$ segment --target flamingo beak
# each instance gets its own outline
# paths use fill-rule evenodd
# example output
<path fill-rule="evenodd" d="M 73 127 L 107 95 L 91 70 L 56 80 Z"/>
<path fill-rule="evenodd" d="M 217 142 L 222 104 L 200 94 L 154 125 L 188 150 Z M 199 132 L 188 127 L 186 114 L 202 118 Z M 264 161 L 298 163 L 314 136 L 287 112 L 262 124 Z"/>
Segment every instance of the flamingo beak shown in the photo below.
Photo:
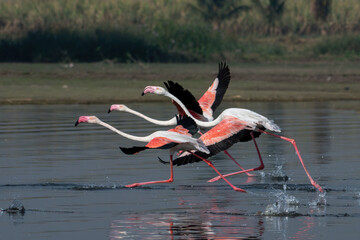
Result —
<path fill-rule="evenodd" d="M 89 116 L 80 116 L 78 120 L 76 121 L 75 126 L 76 126 L 81 123 L 84 122 L 88 122 L 89 118 Z"/>
<path fill-rule="evenodd" d="M 111 105 L 108 111 L 108 113 L 112 112 L 114 110 L 118 110 L 118 105 L 114 104 L 112 105 Z"/>
<path fill-rule="evenodd" d="M 142 96 L 143 96 L 148 93 L 154 93 L 155 89 L 155 87 L 153 86 L 148 86 L 146 87 L 145 88 L 143 92 L 142 91 Z"/>

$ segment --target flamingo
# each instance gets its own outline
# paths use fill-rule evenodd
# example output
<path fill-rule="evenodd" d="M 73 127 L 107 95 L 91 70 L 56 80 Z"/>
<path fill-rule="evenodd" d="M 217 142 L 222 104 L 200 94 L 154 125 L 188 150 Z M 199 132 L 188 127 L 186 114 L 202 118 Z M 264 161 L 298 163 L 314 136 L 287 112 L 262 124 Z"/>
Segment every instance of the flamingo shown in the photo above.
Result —
<path fill-rule="evenodd" d="M 199 120 L 208 121 L 213 121 L 213 113 L 220 104 L 227 89 L 230 81 L 230 71 L 226 63 L 220 62 L 217 76 L 209 88 L 197 102 L 195 97 L 187 90 L 177 83 L 170 81 L 164 83 L 169 92 L 178 98 L 184 104 L 191 114 L 194 117 Z M 166 126 L 175 125 L 176 121 L 175 117 L 169 120 L 162 121 L 151 118 L 143 114 L 131 109 L 126 106 L 122 104 L 114 104 L 109 108 L 108 113 L 114 110 L 127 112 L 138 116 L 148 121 L 158 125 Z M 232 160 L 243 170 L 246 170 L 227 152 L 229 151 L 224 150 L 224 153 Z M 179 105 L 174 101 L 172 101 L 178 110 L 180 115 L 185 115 L 185 113 Z M 246 172 L 244 172 L 249 176 L 255 176 Z M 141 94 L 144 95 L 145 91 Z M 259 160 L 261 157 L 259 154 Z M 260 152 L 257 150 L 258 154 Z"/>
<path fill-rule="evenodd" d="M 178 123 L 176 127 L 167 131 L 157 131 L 147 136 L 143 137 L 134 136 L 123 132 L 104 122 L 95 116 L 80 116 L 74 125 L 76 126 L 80 123 L 84 122 L 96 124 L 103 126 L 113 131 L 126 138 L 136 141 L 147 142 L 146 146 L 137 146 L 129 148 L 119 147 L 126 154 L 134 154 L 147 149 L 169 149 L 170 157 L 170 178 L 166 180 L 143 182 L 126 185 L 126 187 L 131 188 L 144 185 L 159 183 L 166 183 L 173 182 L 173 154 L 177 151 L 188 151 L 192 154 L 197 154 L 190 152 L 190 150 L 196 150 L 199 152 L 210 153 L 206 146 L 204 144 L 201 139 L 195 139 L 191 137 L 198 130 L 193 120 L 187 116 L 183 117 L 176 117 Z M 243 191 L 243 190 L 234 186 L 214 168 L 214 169 L 235 191 Z M 205 158 L 201 160 L 208 162 Z M 201 159 L 201 156 L 196 156 L 200 159 Z"/>
<path fill-rule="evenodd" d="M 158 183 L 164 183 L 173 182 L 173 170 L 172 157 L 175 152 L 181 150 L 191 150 L 195 149 L 201 152 L 209 152 L 201 140 L 198 140 L 191 137 L 191 133 L 193 129 L 187 129 L 190 118 L 178 118 L 178 124 L 176 128 L 165 131 L 157 131 L 147 136 L 143 137 L 134 136 L 123 132 L 104 122 L 95 116 L 80 116 L 74 125 L 76 126 L 80 123 L 84 122 L 98 124 L 107 128 L 113 131 L 126 138 L 136 141 L 145 142 L 148 143 L 144 146 L 128 148 L 119 148 L 126 154 L 134 154 L 147 149 L 169 149 L 170 155 L 170 178 L 167 180 L 154 181 L 130 184 L 125 186 L 129 188 L 144 185 Z M 195 132 L 197 129 L 195 126 Z"/>
<path fill-rule="evenodd" d="M 170 98 L 178 104 L 183 109 L 185 113 L 195 121 L 198 126 L 203 127 L 211 127 L 220 124 L 219 127 L 207 134 L 208 139 L 201 138 L 209 149 L 211 154 L 211 145 L 217 148 L 226 149 L 232 146 L 236 142 L 241 141 L 237 135 L 239 134 L 238 130 L 250 130 L 251 139 L 256 140 L 254 134 L 259 135 L 262 133 L 282 139 L 291 143 L 295 149 L 301 163 L 312 185 L 317 188 L 320 192 L 324 192 L 321 186 L 315 182 L 309 173 L 303 161 L 294 139 L 289 138 L 266 131 L 266 129 L 275 132 L 281 132 L 281 129 L 274 122 L 259 114 L 248 109 L 232 108 L 225 109 L 215 120 L 208 122 L 200 121 L 193 117 L 181 101 L 163 88 L 158 86 L 146 86 L 143 93 L 152 93 L 165 96 Z M 189 156 L 182 156 L 174 160 L 174 164 L 179 165 L 185 164 L 188 162 L 194 162 L 201 161 L 198 159 L 194 159 L 188 160 Z M 252 170 L 250 169 L 223 175 L 225 177 L 246 172 Z M 209 180 L 210 182 L 220 180 L 219 176 Z M 261 167 L 263 167 L 262 160 L 260 156 Z M 260 157 L 259 149 L 257 148 L 258 153 Z M 256 147 L 257 147 L 256 142 L 254 142 Z M 241 137 L 244 133 L 242 131 Z M 223 145 L 220 148 L 219 145 Z"/>

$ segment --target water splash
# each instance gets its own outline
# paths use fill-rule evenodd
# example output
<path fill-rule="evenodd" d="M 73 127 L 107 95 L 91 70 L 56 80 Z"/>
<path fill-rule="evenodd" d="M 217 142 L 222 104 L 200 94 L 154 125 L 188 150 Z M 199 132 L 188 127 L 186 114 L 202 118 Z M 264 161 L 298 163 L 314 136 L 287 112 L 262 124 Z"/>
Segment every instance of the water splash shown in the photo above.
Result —
<path fill-rule="evenodd" d="M 360 192 L 357 192 L 355 195 L 355 199 L 360 199 Z"/>
<path fill-rule="evenodd" d="M 326 192 L 319 192 L 316 196 L 316 197 L 313 201 L 309 202 L 310 211 L 311 213 L 315 213 L 321 215 L 326 215 L 326 209 L 327 203 L 326 196 Z"/>
<path fill-rule="evenodd" d="M 283 187 L 283 191 L 278 191 L 273 194 L 275 199 L 276 199 L 275 203 L 269 204 L 266 208 L 264 214 L 266 216 L 293 216 L 297 214 L 298 214 L 297 211 L 300 204 L 298 200 L 293 196 L 286 193 L 286 184 L 284 184 Z"/>
<path fill-rule="evenodd" d="M 18 224 L 23 223 L 23 217 L 25 214 L 25 208 L 21 201 L 16 199 L 14 199 L 12 203 L 6 208 L 5 209 L 1 208 L 0 209 L 0 215 L 7 214 L 10 218 L 12 223 L 14 224 Z"/>
<path fill-rule="evenodd" d="M 283 169 L 283 165 L 279 164 L 278 163 L 275 167 L 274 171 L 273 171 L 270 173 L 266 173 L 261 171 L 260 174 L 260 175 L 262 179 L 262 183 L 265 183 L 269 181 L 270 180 L 273 182 L 286 182 L 290 179 L 289 178 L 286 174 Z"/>
<path fill-rule="evenodd" d="M 283 170 L 283 165 L 281 164 L 282 165 L 277 165 L 276 164 L 275 169 L 270 175 L 272 180 L 275 181 L 273 180 L 280 181 L 284 181 L 286 182 L 289 178 L 285 173 Z"/>

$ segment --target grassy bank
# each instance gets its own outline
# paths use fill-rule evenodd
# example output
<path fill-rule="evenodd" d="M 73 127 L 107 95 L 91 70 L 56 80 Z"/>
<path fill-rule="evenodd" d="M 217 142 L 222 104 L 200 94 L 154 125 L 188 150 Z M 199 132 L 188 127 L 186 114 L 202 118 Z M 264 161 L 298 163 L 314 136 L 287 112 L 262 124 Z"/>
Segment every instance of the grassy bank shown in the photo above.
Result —
<path fill-rule="evenodd" d="M 158 85 L 163 86 L 163 82 L 169 80 L 177 81 L 190 90 L 198 98 L 210 85 L 217 73 L 217 63 L 201 64 L 116 64 L 109 62 L 99 62 L 101 63 L 77 64 L 72 65 L 64 64 L 0 64 L 0 104 L 38 103 L 43 104 L 66 103 L 121 103 L 143 101 L 167 101 L 169 100 L 158 96 L 139 96 L 146 85 Z M 357 63 L 320 63 L 313 63 L 252 64 L 252 63 L 230 64 L 232 80 L 224 101 L 314 101 L 337 100 L 360 100 L 360 70 Z"/>
<path fill-rule="evenodd" d="M 172 1 L 162 0 L 143 1 L 139 0 L 55 0 L 51 1 L 35 0 L 1 0 L 0 5 L 0 62 L 94 62 L 109 59 L 116 62 L 209 62 L 224 58 L 235 61 L 251 61 L 310 60 L 335 59 L 360 60 L 360 42 L 358 36 L 360 32 L 360 2 L 356 0 L 332 1 L 331 12 L 325 22 L 315 19 L 311 11 L 311 1 L 285 1 L 284 12 L 271 22 L 256 4 L 257 1 L 246 0 L 233 2 L 247 7 L 247 11 L 240 12 L 236 17 L 226 19 L 206 18 L 200 12 L 193 11 L 191 7 L 197 1 L 177 0 Z M 264 8 L 270 1 L 259 0 Z"/>

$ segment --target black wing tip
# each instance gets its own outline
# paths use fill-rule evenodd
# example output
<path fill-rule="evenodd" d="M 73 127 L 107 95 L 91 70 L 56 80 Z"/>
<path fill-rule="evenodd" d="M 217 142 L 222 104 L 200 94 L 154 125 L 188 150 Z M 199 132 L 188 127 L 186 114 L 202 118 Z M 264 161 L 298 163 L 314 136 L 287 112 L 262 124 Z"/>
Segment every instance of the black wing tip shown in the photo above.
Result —
<path fill-rule="evenodd" d="M 186 115 L 182 116 L 180 115 L 176 115 L 177 125 L 180 125 L 184 127 L 185 129 L 189 130 L 189 133 L 193 135 L 197 133 L 199 130 L 199 129 L 196 123 L 193 119 Z"/>
<path fill-rule="evenodd" d="M 158 161 L 161 163 L 165 165 L 169 164 L 171 163 L 163 160 L 159 157 L 158 156 Z"/>
<path fill-rule="evenodd" d="M 169 80 L 167 82 L 163 82 L 165 86 L 169 92 L 175 87 L 180 88 L 178 87 L 182 88 L 182 86 L 176 82 Z"/>
<path fill-rule="evenodd" d="M 218 77 L 220 81 L 220 78 L 229 78 L 230 81 L 230 71 L 228 66 L 226 62 L 220 62 L 219 65 L 219 69 L 217 77 Z"/>
<path fill-rule="evenodd" d="M 188 164 L 202 161 L 203 160 L 197 157 L 192 154 L 189 155 L 181 156 L 173 160 L 173 165 L 176 166 L 180 166 Z M 206 159 L 213 155 L 214 154 L 207 154 L 202 152 L 196 151 L 195 154 Z"/>
<path fill-rule="evenodd" d="M 187 109 L 201 115 L 203 114 L 203 112 L 199 104 L 193 94 L 178 83 L 172 81 L 168 81 L 166 85 L 165 81 L 164 83 L 168 90 L 168 92 L 176 97 L 184 104 Z"/>
<path fill-rule="evenodd" d="M 137 146 L 129 148 L 121 147 L 121 146 L 119 147 L 122 152 L 128 155 L 130 155 L 137 154 L 137 153 L 146 149 L 148 149 L 148 147 L 144 146 L 137 147 Z"/>

